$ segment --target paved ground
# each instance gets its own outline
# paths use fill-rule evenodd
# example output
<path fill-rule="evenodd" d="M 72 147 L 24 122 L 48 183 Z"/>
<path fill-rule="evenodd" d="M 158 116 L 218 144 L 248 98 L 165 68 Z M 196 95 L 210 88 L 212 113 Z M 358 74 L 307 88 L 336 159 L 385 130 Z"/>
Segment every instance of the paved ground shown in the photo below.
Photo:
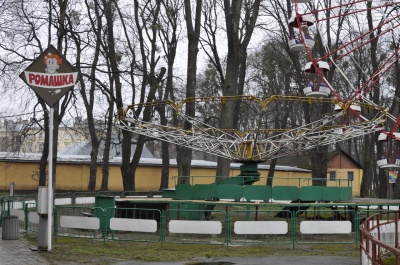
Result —
<path fill-rule="evenodd" d="M 331 256 L 327 257 L 317 256 L 298 256 L 276 257 L 227 257 L 211 259 L 199 259 L 190 261 L 182 262 L 163 262 L 149 263 L 130 261 L 120 262 L 113 265 L 190 265 L 257 265 L 326 265 L 359 265 L 361 260 L 357 257 L 343 257 Z"/>
<path fill-rule="evenodd" d="M 40 256 L 40 254 L 36 251 L 32 251 L 29 244 L 27 240 L 22 238 L 15 240 L 0 240 L 0 265 L 19 265 L 23 264 L 36 265 L 40 264 L 44 265 L 49 264 L 46 259 Z M 0 229 L 0 235 L 2 230 Z"/>
<path fill-rule="evenodd" d="M 295 256 L 277 257 L 273 256 L 271 257 L 232 257 L 210 258 L 198 258 L 190 261 L 174 262 L 154 262 L 150 263 L 135 261 L 126 261 L 114 263 L 114 265 L 198 265 L 273 265 L 285 265 L 289 264 L 298 265 L 334 265 L 338 264 L 343 265 L 360 265 L 360 258 L 356 257 L 318 256 Z M 32 250 L 37 246 L 30 246 L 28 241 L 24 239 L 22 233 L 20 238 L 15 240 L 0 240 L 0 265 L 19 265 L 23 264 L 32 265 L 52 265 L 48 261 L 39 254 L 39 252 Z M 59 262 L 55 265 L 77 265 L 72 263 Z M 1 235 L 2 229 L 0 229 L 0 239 Z"/>

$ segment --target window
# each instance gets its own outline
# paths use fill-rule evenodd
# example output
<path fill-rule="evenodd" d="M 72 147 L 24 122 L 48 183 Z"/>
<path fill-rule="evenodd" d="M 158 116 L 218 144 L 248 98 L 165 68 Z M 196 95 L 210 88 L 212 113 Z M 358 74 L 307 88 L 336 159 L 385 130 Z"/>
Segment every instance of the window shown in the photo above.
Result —
<path fill-rule="evenodd" d="M 70 140 L 71 138 L 69 133 L 65 133 L 65 140 Z"/>
<path fill-rule="evenodd" d="M 43 133 L 39 133 L 39 140 L 42 140 L 43 138 Z"/>
<path fill-rule="evenodd" d="M 336 172 L 334 171 L 330 171 L 329 174 L 329 179 L 332 180 L 336 180 Z"/>
<path fill-rule="evenodd" d="M 353 181 L 354 179 L 354 172 L 352 171 L 348 171 L 348 179 L 349 181 Z"/>

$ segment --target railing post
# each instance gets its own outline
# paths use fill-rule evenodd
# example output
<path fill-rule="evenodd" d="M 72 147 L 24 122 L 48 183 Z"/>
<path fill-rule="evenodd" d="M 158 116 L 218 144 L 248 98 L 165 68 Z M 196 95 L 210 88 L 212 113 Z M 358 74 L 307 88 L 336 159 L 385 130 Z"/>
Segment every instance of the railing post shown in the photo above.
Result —
<path fill-rule="evenodd" d="M 10 211 L 11 205 L 9 204 L 13 202 L 11 202 L 11 197 L 8 197 L 7 203 L 8 201 L 7 206 L 7 216 L 10 216 Z"/>
<path fill-rule="evenodd" d="M 0 225 L 1 225 L 3 217 L 4 210 L 5 204 L 4 202 L 5 200 L 3 195 L 1 198 L 0 196 L 0 208 L 1 206 L 0 210 L 1 208 L 0 213 Z"/>
<path fill-rule="evenodd" d="M 53 227 L 54 231 L 55 242 L 57 242 L 58 230 L 58 208 L 59 207 L 55 206 L 53 211 L 54 221 L 53 220 L 54 228 Z M 51 221 L 50 219 L 49 221 Z"/>
<path fill-rule="evenodd" d="M 165 241 L 166 235 L 166 211 L 163 209 L 162 208 L 160 215 L 160 236 L 161 246 L 162 248 Z"/>
<path fill-rule="evenodd" d="M 355 213 L 353 210 L 354 222 L 355 239 L 356 246 L 358 245 L 356 244 L 360 244 L 360 214 L 357 207 Z"/>
<path fill-rule="evenodd" d="M 246 205 L 246 214 L 245 212 L 246 221 L 250 221 L 250 206 L 248 205 Z"/>
<path fill-rule="evenodd" d="M 103 217 L 104 218 L 106 219 L 104 223 L 107 225 L 104 226 L 103 233 L 103 242 L 105 246 L 106 243 L 106 237 L 108 237 L 108 229 L 110 226 L 110 222 L 111 218 L 112 217 L 108 218 L 108 214 L 107 209 L 103 209 L 102 207 Z"/>
<path fill-rule="evenodd" d="M 27 238 L 28 238 L 29 220 L 29 213 L 28 204 L 24 204 L 24 215 L 25 229 L 25 233 Z"/>
<path fill-rule="evenodd" d="M 372 248 L 371 259 L 372 257 L 372 264 L 376 264 L 377 258 L 377 253 L 376 255 L 377 250 L 376 247 L 377 247 L 375 243 L 373 242 L 371 242 Z"/>
<path fill-rule="evenodd" d="M 295 243 L 297 239 L 297 212 L 295 213 L 294 214 L 291 210 L 289 213 L 291 216 L 291 232 L 292 244 L 293 250 L 295 247 Z"/>
<path fill-rule="evenodd" d="M 104 221 L 99 223 L 103 223 L 104 226 L 102 230 L 102 234 L 104 242 L 105 245 L 105 241 L 107 234 L 107 230 L 109 225 L 108 221 L 106 209 L 102 208 L 100 208 L 102 214 L 101 217 L 101 219 Z"/>
<path fill-rule="evenodd" d="M 382 212 L 381 209 L 379 209 L 380 211 L 377 216 L 377 223 L 378 239 L 380 242 L 381 238 L 380 224 L 381 226 L 380 222 L 381 223 L 380 221 L 382 216 Z M 380 246 L 377 246 L 378 250 L 377 248 L 377 255 L 379 255 L 381 253 L 380 248 Z M 376 256 L 376 260 L 378 260 L 378 256 Z"/>
<path fill-rule="evenodd" d="M 230 236 L 231 231 L 230 227 L 231 223 L 231 212 L 225 211 L 225 239 L 226 247 L 228 250 L 230 239 L 231 241 L 231 234 Z"/>
<path fill-rule="evenodd" d="M 72 192 L 71 197 L 71 205 L 74 206 L 76 205 L 76 196 L 75 192 Z"/>
<path fill-rule="evenodd" d="M 398 239 L 398 234 L 399 230 L 398 229 L 399 217 L 399 213 L 397 210 L 395 213 L 395 248 L 397 249 L 399 248 Z M 395 260 L 396 258 L 396 264 L 399 264 L 399 257 L 396 253 Z"/>

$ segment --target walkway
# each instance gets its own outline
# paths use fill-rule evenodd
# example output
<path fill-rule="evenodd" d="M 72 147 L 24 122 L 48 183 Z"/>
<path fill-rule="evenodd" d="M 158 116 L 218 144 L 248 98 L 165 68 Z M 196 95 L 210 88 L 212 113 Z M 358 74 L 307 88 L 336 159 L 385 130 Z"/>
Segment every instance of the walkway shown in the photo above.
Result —
<path fill-rule="evenodd" d="M 41 257 L 41 255 L 36 251 L 31 250 L 29 243 L 26 239 L 22 238 L 15 240 L 4 240 L 0 239 L 0 264 L 9 265 L 19 265 L 23 264 L 36 265 L 40 265 L 38 264 L 44 265 L 49 264 L 45 258 Z M 1 234 L 2 230 L 0 226 L 0 238 L 2 238 Z M 24 236 L 21 233 L 20 236 Z"/>
<path fill-rule="evenodd" d="M 286 265 L 290 264 L 295 265 L 334 265 L 338 264 L 343 265 L 360 265 L 360 257 L 348 257 L 326 256 L 297 256 L 277 257 L 271 256 L 269 257 L 223 257 L 216 259 L 199 259 L 190 261 L 182 262 L 154 262 L 150 263 L 130 261 L 123 262 L 119 262 L 112 265 Z"/>
<path fill-rule="evenodd" d="M 151 262 L 151 263 L 135 261 L 126 261 L 114 263 L 113 265 L 184 265 L 188 264 L 195 265 L 219 264 L 230 265 L 283 265 L 291 264 L 302 265 L 331 265 L 335 264 L 348 265 L 360 265 L 360 257 L 348 257 L 326 256 L 293 256 L 279 257 L 271 256 L 269 257 L 232 257 L 210 258 L 198 258 L 190 261 L 174 262 Z M 0 265 L 19 265 L 23 264 L 36 265 L 49 265 L 51 264 L 36 251 L 31 250 L 38 246 L 30 246 L 29 242 L 21 235 L 20 239 L 14 240 L 0 240 Z M 58 262 L 55 264 L 62 264 L 77 265 L 72 263 Z M 0 239 L 1 237 L 2 228 L 0 229 Z"/>

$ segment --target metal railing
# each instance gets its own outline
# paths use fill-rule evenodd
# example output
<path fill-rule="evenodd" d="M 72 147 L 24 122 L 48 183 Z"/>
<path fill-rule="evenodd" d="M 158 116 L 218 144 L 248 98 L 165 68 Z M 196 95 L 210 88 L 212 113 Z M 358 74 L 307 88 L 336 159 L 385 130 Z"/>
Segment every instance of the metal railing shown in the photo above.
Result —
<path fill-rule="evenodd" d="M 344 207 L 340 204 L 300 204 L 296 205 L 286 204 L 235 204 L 230 206 L 214 204 L 211 208 L 201 204 L 190 205 L 186 202 L 176 202 L 176 206 L 165 210 L 137 208 L 96 207 L 93 203 L 89 203 L 92 194 L 87 194 L 89 197 L 75 195 L 75 200 L 70 199 L 68 205 L 54 205 L 54 225 L 53 230 L 54 236 L 81 237 L 109 240 L 121 240 L 147 242 L 191 243 L 208 244 L 220 244 L 233 245 L 284 244 L 288 245 L 332 243 L 347 244 L 360 244 L 362 264 L 382 264 L 382 260 L 389 255 L 395 260 L 396 264 L 400 264 L 399 236 L 399 211 L 384 210 L 381 206 L 373 209 L 362 207 Z M 6 196 L 1 198 L 1 216 L 17 215 L 19 219 L 20 229 L 24 230 L 27 236 L 31 233 L 38 233 L 39 219 L 36 208 L 35 196 L 10 197 Z M 77 205 L 77 198 L 81 198 L 83 205 Z M 66 196 L 62 199 L 68 200 Z"/>
<path fill-rule="evenodd" d="M 197 207 L 191 207 L 183 205 L 173 208 L 164 210 L 137 208 L 120 208 L 110 207 L 104 208 L 85 205 L 80 206 L 64 205 L 54 205 L 53 233 L 54 237 L 76 237 L 107 240 L 123 240 L 128 241 L 208 244 L 243 245 L 264 245 L 277 244 L 288 245 L 313 244 L 330 243 L 351 244 L 358 243 L 358 234 L 355 228 L 359 226 L 357 216 L 356 212 L 342 208 L 338 209 L 323 207 L 302 209 L 298 207 L 285 209 L 281 206 L 255 204 L 251 206 L 231 206 L 222 205 L 211 208 Z M 17 215 L 20 221 L 20 229 L 25 230 L 26 236 L 30 233 L 38 233 L 39 221 L 39 216 L 35 210 L 36 203 L 25 203 L 23 208 L 7 208 L 11 206 L 6 200 L 3 204 L 4 214 Z M 332 232 L 332 227 L 340 228 Z"/>
<path fill-rule="evenodd" d="M 390 257 L 395 260 L 395 264 L 400 264 L 399 233 L 399 211 L 387 211 L 378 213 L 365 219 L 364 221 L 360 226 L 360 237 L 361 265 L 380 265 L 384 263 L 385 258 Z"/>

